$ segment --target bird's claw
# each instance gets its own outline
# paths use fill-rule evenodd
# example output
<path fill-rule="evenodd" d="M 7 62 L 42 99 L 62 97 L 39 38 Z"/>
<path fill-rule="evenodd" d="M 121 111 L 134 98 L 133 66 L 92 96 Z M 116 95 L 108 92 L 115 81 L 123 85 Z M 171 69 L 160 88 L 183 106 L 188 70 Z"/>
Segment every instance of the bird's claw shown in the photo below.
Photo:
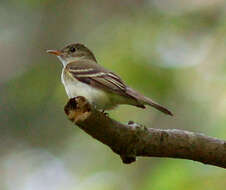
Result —
<path fill-rule="evenodd" d="M 109 116 L 109 113 L 105 112 L 105 110 L 100 111 L 106 116 Z"/>

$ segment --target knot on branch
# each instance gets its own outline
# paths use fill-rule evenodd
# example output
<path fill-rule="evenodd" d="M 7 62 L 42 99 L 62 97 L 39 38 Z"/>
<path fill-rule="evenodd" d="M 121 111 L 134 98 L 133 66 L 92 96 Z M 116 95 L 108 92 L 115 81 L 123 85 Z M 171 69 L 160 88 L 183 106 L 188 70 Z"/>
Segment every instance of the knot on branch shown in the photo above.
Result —
<path fill-rule="evenodd" d="M 130 164 L 136 161 L 136 156 L 130 155 L 132 156 L 124 155 L 120 155 L 120 157 L 123 163 L 126 164 Z"/>
<path fill-rule="evenodd" d="M 77 96 L 79 97 L 72 98 L 70 99 L 66 105 L 65 104 L 64 110 L 68 117 L 71 121 L 76 123 L 80 121 L 83 121 L 88 118 L 91 112 L 91 106 L 87 100 L 83 97 L 81 96 Z"/>

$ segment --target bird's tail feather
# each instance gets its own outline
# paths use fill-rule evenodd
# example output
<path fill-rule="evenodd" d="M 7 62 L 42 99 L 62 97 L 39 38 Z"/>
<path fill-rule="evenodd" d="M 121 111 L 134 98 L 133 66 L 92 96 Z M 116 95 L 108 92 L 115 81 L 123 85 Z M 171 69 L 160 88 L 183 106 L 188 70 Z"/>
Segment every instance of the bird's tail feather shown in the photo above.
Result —
<path fill-rule="evenodd" d="M 128 87 L 127 89 L 127 93 L 134 98 L 140 103 L 142 104 L 147 104 L 166 114 L 173 116 L 172 112 L 168 110 L 168 109 L 161 105 L 155 102 L 149 98 L 144 96 L 143 95 Z M 141 107 L 141 105 L 138 105 L 138 107 Z M 144 109 L 144 105 L 143 106 Z"/>
<path fill-rule="evenodd" d="M 151 106 L 164 113 L 169 115 L 173 116 L 172 112 L 168 110 L 168 109 L 161 105 L 151 100 L 150 98 L 144 97 L 144 103 L 145 103 Z"/>

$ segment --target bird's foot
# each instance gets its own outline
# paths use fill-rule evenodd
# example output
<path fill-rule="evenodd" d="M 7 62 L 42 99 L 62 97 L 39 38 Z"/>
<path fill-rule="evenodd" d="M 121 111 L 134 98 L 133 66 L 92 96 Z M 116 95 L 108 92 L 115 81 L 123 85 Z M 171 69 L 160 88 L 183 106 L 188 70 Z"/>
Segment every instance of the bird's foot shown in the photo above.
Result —
<path fill-rule="evenodd" d="M 109 113 L 105 112 L 105 110 L 100 111 L 106 116 L 109 116 Z"/>

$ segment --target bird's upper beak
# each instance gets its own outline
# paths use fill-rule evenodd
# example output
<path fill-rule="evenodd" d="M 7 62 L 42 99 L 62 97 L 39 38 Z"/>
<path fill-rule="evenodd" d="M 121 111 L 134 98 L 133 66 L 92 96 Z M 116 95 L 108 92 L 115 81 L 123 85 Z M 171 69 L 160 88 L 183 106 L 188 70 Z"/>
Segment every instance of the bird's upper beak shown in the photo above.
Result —
<path fill-rule="evenodd" d="M 48 50 L 45 52 L 59 56 L 63 53 L 62 52 L 58 50 Z"/>

